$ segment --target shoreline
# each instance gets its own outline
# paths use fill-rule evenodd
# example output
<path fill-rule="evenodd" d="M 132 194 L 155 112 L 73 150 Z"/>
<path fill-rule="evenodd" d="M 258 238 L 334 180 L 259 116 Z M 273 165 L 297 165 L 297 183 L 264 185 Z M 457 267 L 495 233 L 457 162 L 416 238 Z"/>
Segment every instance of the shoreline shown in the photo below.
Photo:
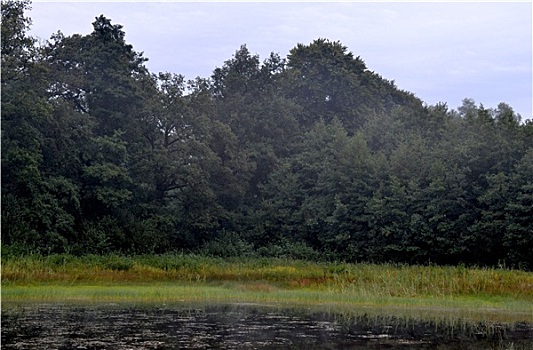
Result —
<path fill-rule="evenodd" d="M 259 348 L 276 349 L 296 348 L 331 349 L 333 345 L 345 349 L 384 349 L 397 346 L 406 349 L 530 349 L 533 336 L 533 323 L 511 323 L 471 322 L 459 319 L 431 320 L 373 313 L 362 309 L 360 313 L 340 314 L 330 310 L 289 306 L 242 303 L 156 303 L 45 303 L 25 303 L 11 306 L 3 311 L 3 316 L 11 326 L 3 330 L 3 344 L 9 349 L 25 344 L 50 343 L 52 348 L 64 342 L 80 347 L 98 343 L 102 348 L 147 349 L 146 344 L 158 344 L 154 349 L 164 348 L 178 343 L 192 349 L 217 347 L 230 348 Z M 129 334 L 130 343 L 126 344 L 125 332 Z M 20 329 L 29 331 L 29 335 L 22 335 Z"/>

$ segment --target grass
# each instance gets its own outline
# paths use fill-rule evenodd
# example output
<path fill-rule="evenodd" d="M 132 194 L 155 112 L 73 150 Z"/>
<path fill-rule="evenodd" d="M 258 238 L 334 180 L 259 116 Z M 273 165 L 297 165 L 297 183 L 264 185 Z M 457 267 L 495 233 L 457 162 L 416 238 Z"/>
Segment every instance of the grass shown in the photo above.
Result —
<path fill-rule="evenodd" d="M 76 257 L 68 255 L 36 256 L 2 258 L 2 301 L 6 303 L 29 302 L 67 302 L 188 303 L 253 303 L 267 305 L 315 308 L 340 313 L 352 310 L 420 318 L 437 317 L 497 322 L 533 322 L 533 274 L 524 271 L 484 268 L 358 264 L 321 263 L 275 259 L 221 259 L 190 255 L 139 256 L 135 257 L 113 256 L 92 256 Z"/>

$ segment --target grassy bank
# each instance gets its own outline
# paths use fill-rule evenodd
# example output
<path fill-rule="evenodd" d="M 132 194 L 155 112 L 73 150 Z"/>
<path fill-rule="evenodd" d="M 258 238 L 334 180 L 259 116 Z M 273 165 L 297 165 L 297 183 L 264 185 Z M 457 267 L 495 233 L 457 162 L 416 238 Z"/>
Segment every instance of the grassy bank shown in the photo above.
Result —
<path fill-rule="evenodd" d="M 111 256 L 93 256 L 77 257 L 65 255 L 2 258 L 2 302 L 143 302 L 184 302 L 253 303 L 292 306 L 317 307 L 334 311 L 359 309 L 368 312 L 385 312 L 416 317 L 441 316 L 477 320 L 491 320 L 505 322 L 533 322 L 533 274 L 525 271 L 455 267 L 353 264 L 318 263 L 275 259 L 229 260 L 186 255 L 144 256 L 133 257 Z"/>

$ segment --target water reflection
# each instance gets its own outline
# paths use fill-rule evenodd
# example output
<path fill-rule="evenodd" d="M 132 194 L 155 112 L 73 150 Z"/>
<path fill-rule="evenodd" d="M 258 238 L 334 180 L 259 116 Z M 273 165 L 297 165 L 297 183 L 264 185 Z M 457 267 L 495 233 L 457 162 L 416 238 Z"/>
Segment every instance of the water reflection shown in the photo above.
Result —
<path fill-rule="evenodd" d="M 42 305 L 2 307 L 2 349 L 249 349 L 381 349 L 390 348 L 413 349 L 502 349 L 502 343 L 489 339 L 483 334 L 482 341 L 476 341 L 475 336 L 466 338 L 462 335 L 439 334 L 437 326 L 423 323 L 402 326 L 398 323 L 375 322 L 365 317 L 351 320 L 339 319 L 333 315 L 302 310 L 282 310 L 270 307 L 249 305 L 235 305 L 191 307 L 174 306 L 131 306 L 127 307 L 115 305 L 97 306 L 79 306 L 50 304 Z M 524 326 L 518 337 L 506 343 L 516 349 L 527 343 L 532 335 L 531 326 Z M 492 334 L 501 339 L 501 334 Z"/>

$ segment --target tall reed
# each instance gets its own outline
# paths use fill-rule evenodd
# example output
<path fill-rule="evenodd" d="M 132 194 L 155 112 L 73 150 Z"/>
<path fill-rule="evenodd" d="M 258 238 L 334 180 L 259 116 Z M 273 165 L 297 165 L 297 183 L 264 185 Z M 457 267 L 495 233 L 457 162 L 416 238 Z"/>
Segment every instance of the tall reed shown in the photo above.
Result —
<path fill-rule="evenodd" d="M 403 297 L 429 296 L 439 298 L 466 296 L 502 297 L 533 301 L 533 273 L 523 271 L 488 268 L 476 268 L 432 266 L 415 266 L 384 264 L 352 264 L 320 263 L 294 260 L 272 259 L 225 259 L 183 254 L 155 256 L 157 255 L 131 257 L 114 255 L 104 256 L 91 255 L 79 257 L 68 255 L 55 255 L 45 256 L 35 255 L 12 258 L 2 258 L 2 285 L 46 283 L 93 283 L 175 281 L 198 282 L 260 282 L 287 289 L 309 289 L 364 296 Z"/>

